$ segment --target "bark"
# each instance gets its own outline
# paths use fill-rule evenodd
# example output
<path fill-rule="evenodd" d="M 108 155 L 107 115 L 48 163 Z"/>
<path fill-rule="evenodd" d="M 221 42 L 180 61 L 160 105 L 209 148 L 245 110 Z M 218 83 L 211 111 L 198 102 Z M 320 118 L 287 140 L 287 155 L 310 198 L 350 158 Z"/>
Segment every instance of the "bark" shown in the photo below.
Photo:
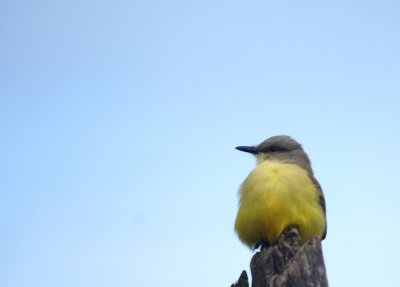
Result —
<path fill-rule="evenodd" d="M 252 287 L 328 287 L 328 283 L 326 273 L 323 257 L 322 249 L 320 240 L 314 236 L 302 245 L 301 240 L 297 228 L 291 227 L 286 230 L 280 237 L 277 244 L 272 246 L 265 246 L 253 256 L 250 265 L 252 276 Z M 231 285 L 231 287 L 249 287 L 246 271 L 243 271 L 237 283 Z"/>
<path fill-rule="evenodd" d="M 248 277 L 246 271 L 242 271 L 242 272 L 237 282 L 231 285 L 231 287 L 247 287 L 249 286 L 248 281 Z"/>

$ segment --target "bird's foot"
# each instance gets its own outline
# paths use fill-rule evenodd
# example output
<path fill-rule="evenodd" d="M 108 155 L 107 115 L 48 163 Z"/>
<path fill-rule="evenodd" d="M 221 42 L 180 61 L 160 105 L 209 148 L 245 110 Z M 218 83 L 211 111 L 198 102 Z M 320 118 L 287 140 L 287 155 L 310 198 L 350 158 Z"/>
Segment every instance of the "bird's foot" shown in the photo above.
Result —
<path fill-rule="evenodd" d="M 267 248 L 272 245 L 270 244 L 265 240 L 263 238 L 262 240 L 255 244 L 253 251 L 257 252 L 261 251 L 263 248 Z"/>

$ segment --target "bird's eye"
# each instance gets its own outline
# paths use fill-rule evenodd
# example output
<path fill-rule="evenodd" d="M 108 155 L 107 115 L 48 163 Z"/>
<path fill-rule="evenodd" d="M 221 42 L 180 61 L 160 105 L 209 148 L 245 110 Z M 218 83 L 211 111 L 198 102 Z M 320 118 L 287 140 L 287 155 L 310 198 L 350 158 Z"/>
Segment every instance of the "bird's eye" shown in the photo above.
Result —
<path fill-rule="evenodd" d="M 275 146 L 271 146 L 270 149 L 270 151 L 274 152 L 278 150 L 279 149 Z"/>

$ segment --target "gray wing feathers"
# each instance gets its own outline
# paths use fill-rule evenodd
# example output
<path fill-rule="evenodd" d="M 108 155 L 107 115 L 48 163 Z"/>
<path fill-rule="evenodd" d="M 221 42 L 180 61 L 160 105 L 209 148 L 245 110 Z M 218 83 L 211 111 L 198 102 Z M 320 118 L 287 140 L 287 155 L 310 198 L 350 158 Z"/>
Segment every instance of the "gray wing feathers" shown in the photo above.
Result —
<path fill-rule="evenodd" d="M 326 205 L 322 189 L 319 183 L 316 179 L 311 173 L 310 176 L 317 189 L 318 195 L 319 204 L 320 204 L 325 216 L 325 230 L 322 237 L 322 240 L 325 239 L 327 232 L 326 212 Z"/>

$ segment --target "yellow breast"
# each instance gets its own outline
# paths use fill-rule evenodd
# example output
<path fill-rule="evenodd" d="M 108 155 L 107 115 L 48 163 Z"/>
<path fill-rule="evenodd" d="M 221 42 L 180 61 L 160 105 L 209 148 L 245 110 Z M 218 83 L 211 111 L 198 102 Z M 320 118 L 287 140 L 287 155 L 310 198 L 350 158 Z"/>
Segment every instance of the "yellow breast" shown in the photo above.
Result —
<path fill-rule="evenodd" d="M 318 201 L 317 189 L 305 170 L 294 164 L 282 163 L 274 161 L 263 161 L 251 172 L 241 186 L 240 191 L 240 199 L 239 208 L 235 224 L 235 229 L 241 241 L 251 247 L 262 240 L 265 240 L 272 244 L 276 242 L 278 238 L 287 226 L 292 225 L 297 225 L 303 242 L 307 240 L 312 236 L 316 236 L 322 238 L 325 228 L 325 215 Z"/>

